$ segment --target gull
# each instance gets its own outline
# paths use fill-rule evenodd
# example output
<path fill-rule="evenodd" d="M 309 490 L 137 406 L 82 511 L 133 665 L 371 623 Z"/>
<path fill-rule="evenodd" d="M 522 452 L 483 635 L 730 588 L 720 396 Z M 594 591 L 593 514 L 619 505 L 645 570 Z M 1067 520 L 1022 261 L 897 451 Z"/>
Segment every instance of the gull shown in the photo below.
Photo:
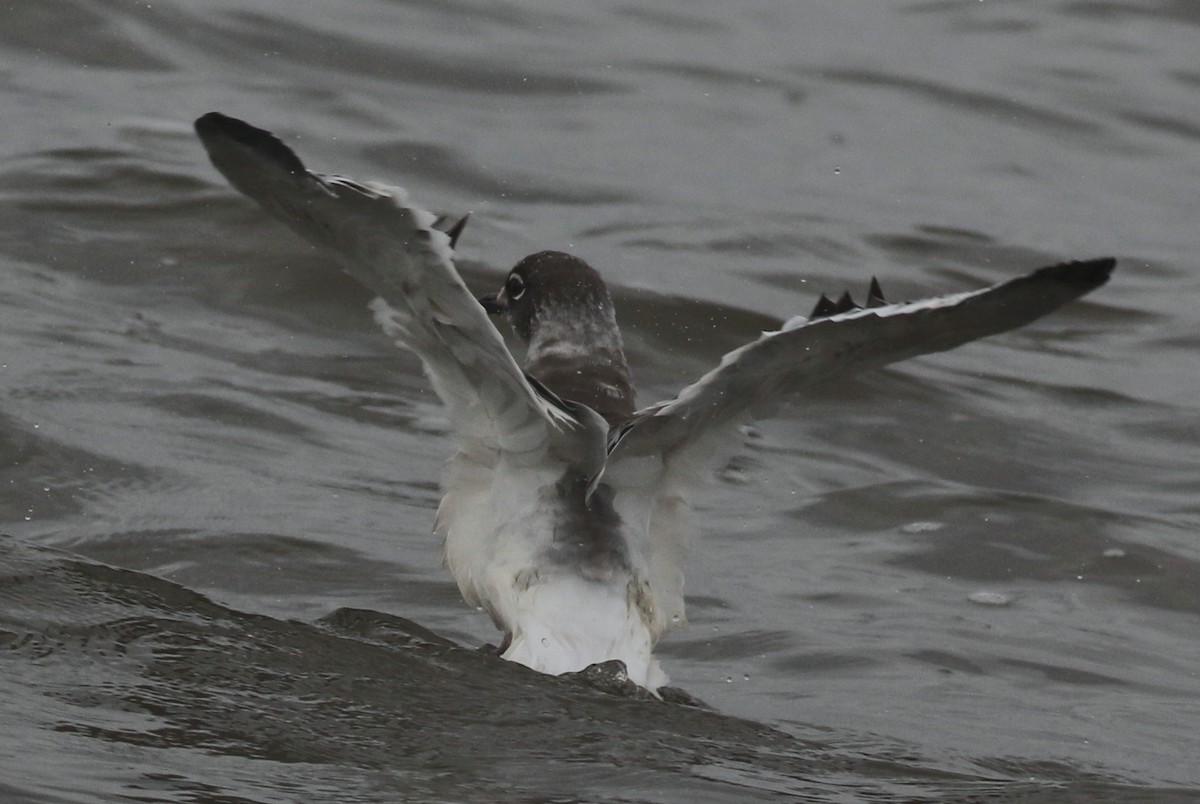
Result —
<path fill-rule="evenodd" d="M 447 411 L 457 448 L 446 464 L 434 531 L 444 539 L 444 561 L 467 602 L 483 608 L 502 632 L 501 656 L 546 674 L 563 674 L 618 659 L 633 682 L 654 693 L 668 682 L 652 650 L 666 630 L 685 624 L 683 563 L 695 528 L 693 509 L 708 477 L 726 463 L 740 445 L 741 426 L 791 395 L 917 355 L 941 351 L 1027 324 L 1106 283 L 1116 263 L 1111 257 L 1052 265 L 987 288 L 899 304 L 887 302 L 874 278 L 861 307 L 847 293 L 834 300 L 822 295 L 813 311 L 726 354 L 717 366 L 669 399 L 639 409 L 610 294 L 598 273 L 581 258 L 554 250 L 531 254 L 512 267 L 499 291 L 476 299 L 455 270 L 454 250 L 467 218 L 452 224 L 414 205 L 401 188 L 311 172 L 280 138 L 240 120 L 214 112 L 195 120 L 195 129 L 216 169 L 236 188 L 306 240 L 329 251 L 349 274 L 378 295 L 369 305 L 384 332 L 417 354 Z M 517 363 L 488 315 L 503 316 L 527 347 L 523 365 Z"/>

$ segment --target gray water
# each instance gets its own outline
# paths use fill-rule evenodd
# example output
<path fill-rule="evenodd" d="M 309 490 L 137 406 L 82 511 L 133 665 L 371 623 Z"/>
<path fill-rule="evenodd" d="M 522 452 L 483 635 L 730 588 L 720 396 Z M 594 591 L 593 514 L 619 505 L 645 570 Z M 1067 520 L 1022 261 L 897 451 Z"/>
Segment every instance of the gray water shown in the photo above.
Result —
<path fill-rule="evenodd" d="M 1200 801 L 1200 504 L 1196 238 L 1200 191 L 1200 6 L 1185 0 L 1012 2 L 564 4 L 454 0 L 25 0 L 0 7 L 0 529 L 0 757 L 0 800 L 17 802 L 562 801 Z M 657 703 L 583 681 L 536 676 L 475 649 L 497 637 L 486 618 L 461 602 L 430 532 L 449 430 L 416 361 L 374 329 L 363 290 L 229 188 L 208 163 L 189 122 L 216 109 L 280 133 L 316 169 L 402 184 L 427 208 L 473 217 L 459 248 L 468 284 L 484 293 L 524 254 L 552 247 L 583 255 L 612 283 L 644 404 L 668 395 L 759 331 L 811 306 L 819 292 L 862 291 L 873 274 L 894 299 L 966 290 L 1070 257 L 1118 256 L 1114 281 L 1087 299 L 1026 329 L 865 377 L 835 381 L 762 425 L 706 496 L 688 579 L 690 625 L 659 646 L 672 682 L 710 707 Z"/>

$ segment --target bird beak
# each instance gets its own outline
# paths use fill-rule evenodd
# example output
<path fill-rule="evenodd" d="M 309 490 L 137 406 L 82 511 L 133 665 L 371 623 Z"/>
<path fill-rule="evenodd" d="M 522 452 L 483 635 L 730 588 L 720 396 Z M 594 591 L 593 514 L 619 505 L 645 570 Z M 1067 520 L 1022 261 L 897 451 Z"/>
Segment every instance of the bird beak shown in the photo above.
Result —
<path fill-rule="evenodd" d="M 501 314 L 507 311 L 507 301 L 503 296 L 503 292 L 487 294 L 479 298 L 480 303 L 489 315 Z"/>

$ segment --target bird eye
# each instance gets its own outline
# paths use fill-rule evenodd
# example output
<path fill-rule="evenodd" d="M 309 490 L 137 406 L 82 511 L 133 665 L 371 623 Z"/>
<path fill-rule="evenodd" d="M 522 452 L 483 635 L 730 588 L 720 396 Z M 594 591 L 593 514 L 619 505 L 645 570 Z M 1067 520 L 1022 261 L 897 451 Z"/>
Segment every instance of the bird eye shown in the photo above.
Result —
<path fill-rule="evenodd" d="M 505 291 L 508 298 L 511 301 L 519 300 L 524 293 L 526 288 L 525 282 L 520 275 L 514 273 L 509 276 L 505 287 Z"/>

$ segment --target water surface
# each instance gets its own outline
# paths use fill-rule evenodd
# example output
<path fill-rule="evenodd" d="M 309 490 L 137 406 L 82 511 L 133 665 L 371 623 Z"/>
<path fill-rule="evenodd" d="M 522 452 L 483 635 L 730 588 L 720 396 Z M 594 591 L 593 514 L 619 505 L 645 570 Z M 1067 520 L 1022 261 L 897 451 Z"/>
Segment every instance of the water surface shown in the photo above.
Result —
<path fill-rule="evenodd" d="M 0 792 L 12 801 L 290 801 L 1193 800 L 1200 701 L 1199 405 L 1194 218 L 1200 198 L 1200 74 L 1194 54 L 1200 11 L 1178 2 L 705 3 L 654 10 L 631 4 L 231 0 L 131 3 L 42 0 L 0 10 L 0 90 L 6 123 L 0 158 L 0 529 Z M 474 649 L 497 638 L 486 618 L 461 602 L 430 532 L 449 431 L 417 361 L 374 329 L 363 290 L 228 187 L 207 162 L 189 123 L 211 109 L 242 117 L 283 135 L 314 168 L 402 184 L 429 209 L 474 215 L 460 246 L 464 276 L 482 293 L 524 254 L 552 247 L 583 255 L 612 282 L 643 403 L 662 398 L 779 319 L 810 308 L 819 292 L 862 291 L 873 274 L 895 299 L 969 289 L 1069 257 L 1118 256 L 1113 282 L 1083 302 L 1016 333 L 823 388 L 762 424 L 708 492 L 688 578 L 690 627 L 667 636 L 660 653 L 673 682 L 712 708 L 648 702 L 590 683 L 532 676 Z"/>

